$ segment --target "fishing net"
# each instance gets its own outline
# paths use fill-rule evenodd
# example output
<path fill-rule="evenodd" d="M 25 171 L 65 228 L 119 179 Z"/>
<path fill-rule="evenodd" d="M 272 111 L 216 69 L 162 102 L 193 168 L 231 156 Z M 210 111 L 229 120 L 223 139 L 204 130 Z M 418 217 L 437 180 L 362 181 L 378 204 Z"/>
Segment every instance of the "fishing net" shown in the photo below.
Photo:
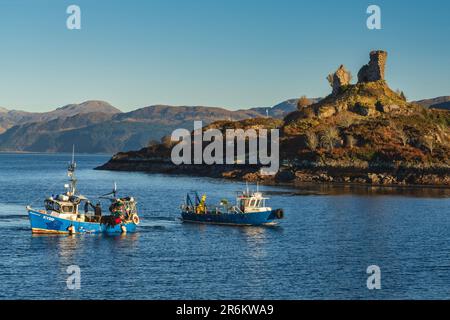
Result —
<path fill-rule="evenodd" d="M 109 216 L 102 216 L 100 220 L 100 223 L 107 226 L 107 228 L 111 228 L 116 226 L 116 225 L 121 223 L 121 219 L 111 215 Z"/>

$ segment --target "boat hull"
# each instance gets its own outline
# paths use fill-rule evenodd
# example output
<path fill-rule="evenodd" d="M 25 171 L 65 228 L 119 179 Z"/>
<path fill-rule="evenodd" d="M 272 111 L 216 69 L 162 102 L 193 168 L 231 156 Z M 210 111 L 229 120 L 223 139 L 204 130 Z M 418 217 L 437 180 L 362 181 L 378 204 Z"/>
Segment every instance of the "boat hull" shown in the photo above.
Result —
<path fill-rule="evenodd" d="M 223 213 L 219 214 L 213 213 L 202 214 L 198 214 L 182 211 L 182 220 L 185 222 L 195 223 L 210 224 L 228 225 L 243 226 L 252 226 L 273 225 L 277 223 L 277 218 L 275 210 L 270 211 L 266 211 L 253 213 Z"/>
<path fill-rule="evenodd" d="M 31 225 L 32 233 L 41 234 L 53 234 L 88 233 L 95 233 L 118 234 L 126 232 L 132 233 L 136 231 L 136 224 L 132 222 L 119 224 L 114 226 L 108 226 L 100 223 L 82 222 L 59 218 L 34 210 L 28 210 L 29 219 Z M 126 230 L 121 230 L 123 225 Z M 70 230 L 73 225 L 72 232 Z"/>

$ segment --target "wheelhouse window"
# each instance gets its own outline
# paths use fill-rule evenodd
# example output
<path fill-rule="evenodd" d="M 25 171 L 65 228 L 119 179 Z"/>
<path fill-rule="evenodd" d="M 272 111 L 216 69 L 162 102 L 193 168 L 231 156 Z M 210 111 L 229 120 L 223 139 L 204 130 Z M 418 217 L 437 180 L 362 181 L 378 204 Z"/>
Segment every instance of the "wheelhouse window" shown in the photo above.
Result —
<path fill-rule="evenodd" d="M 73 213 L 73 206 L 62 206 L 62 212 L 67 213 Z"/>
<path fill-rule="evenodd" d="M 249 207 L 250 200 L 248 199 L 242 198 L 244 199 L 240 199 L 240 207 L 242 211 L 245 208 Z"/>
<path fill-rule="evenodd" d="M 45 201 L 45 209 L 48 210 L 53 210 L 53 202 L 49 201 Z"/>
<path fill-rule="evenodd" d="M 45 209 L 47 210 L 54 211 L 58 211 L 59 213 L 60 208 L 58 204 L 53 201 L 48 200 L 46 201 L 45 202 Z"/>

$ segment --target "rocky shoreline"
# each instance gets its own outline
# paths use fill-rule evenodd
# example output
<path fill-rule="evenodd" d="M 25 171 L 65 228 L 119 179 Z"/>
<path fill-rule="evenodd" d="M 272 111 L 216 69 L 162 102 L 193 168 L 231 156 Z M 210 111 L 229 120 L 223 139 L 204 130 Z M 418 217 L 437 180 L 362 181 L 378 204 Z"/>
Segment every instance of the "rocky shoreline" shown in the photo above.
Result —
<path fill-rule="evenodd" d="M 320 166 L 313 168 L 300 168 L 282 167 L 276 176 L 264 176 L 259 174 L 259 168 L 255 166 L 245 165 L 175 165 L 168 160 L 159 158 L 155 159 L 113 159 L 94 169 L 99 170 L 126 171 L 134 171 L 165 174 L 196 176 L 254 182 L 258 181 L 267 184 L 275 184 L 291 185 L 302 183 L 312 183 L 353 184 L 383 186 L 428 186 L 450 188 L 450 167 L 401 167 L 397 168 L 369 167 L 365 168 Z"/>

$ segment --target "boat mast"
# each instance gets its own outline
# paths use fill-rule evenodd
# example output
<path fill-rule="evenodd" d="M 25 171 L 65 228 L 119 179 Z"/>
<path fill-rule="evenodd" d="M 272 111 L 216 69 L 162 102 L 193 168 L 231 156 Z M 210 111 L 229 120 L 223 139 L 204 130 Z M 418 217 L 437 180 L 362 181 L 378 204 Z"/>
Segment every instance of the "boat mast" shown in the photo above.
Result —
<path fill-rule="evenodd" d="M 72 159 L 68 167 L 68 173 L 69 181 L 70 183 L 68 193 L 67 191 L 68 196 L 72 196 L 75 195 L 76 190 L 76 186 L 77 180 L 75 176 L 76 163 L 74 158 L 74 154 L 75 146 L 73 145 L 72 155 Z"/>

